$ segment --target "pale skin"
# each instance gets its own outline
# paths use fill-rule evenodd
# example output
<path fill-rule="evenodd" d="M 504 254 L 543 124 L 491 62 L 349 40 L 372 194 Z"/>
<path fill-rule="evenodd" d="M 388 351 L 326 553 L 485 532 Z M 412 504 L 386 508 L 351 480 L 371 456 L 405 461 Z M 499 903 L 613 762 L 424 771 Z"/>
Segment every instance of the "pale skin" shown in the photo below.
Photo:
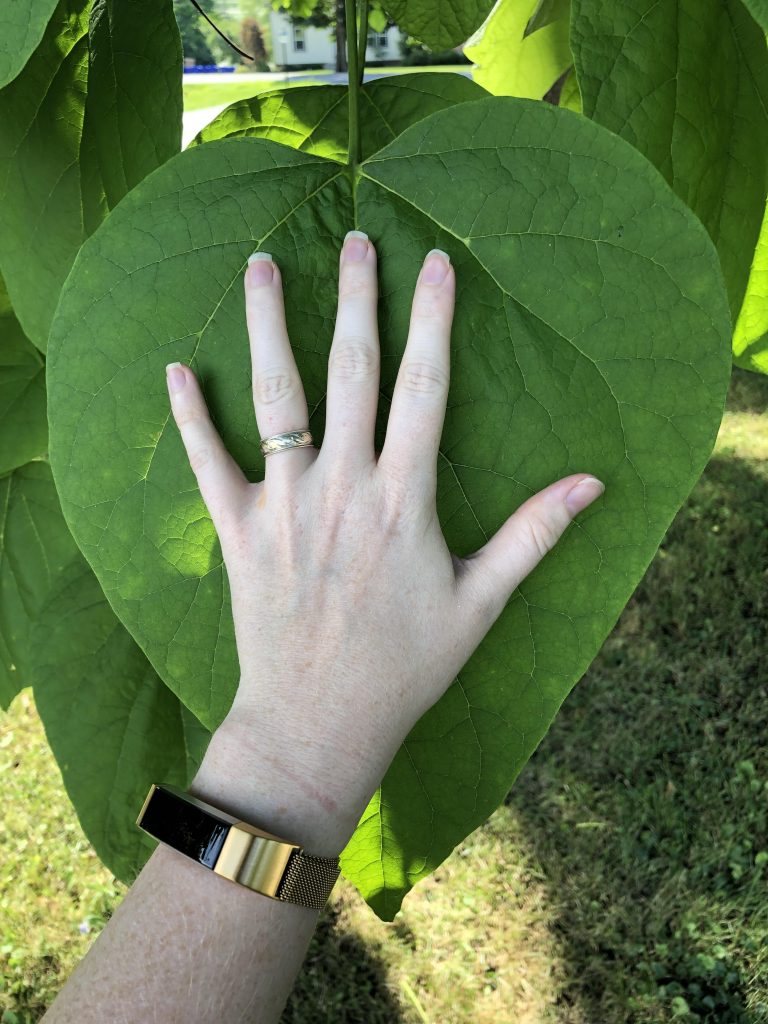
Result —
<path fill-rule="evenodd" d="M 241 678 L 232 708 L 212 740 L 189 792 L 317 855 L 334 856 L 343 849 L 399 746 L 417 720 L 440 698 L 497 618 L 516 587 L 552 548 L 575 516 L 604 492 L 601 482 L 583 472 L 556 481 L 521 504 L 482 548 L 464 559 L 449 552 L 436 513 L 437 456 L 447 403 L 455 278 L 450 262 L 437 250 L 427 256 L 416 283 L 408 339 L 396 382 L 382 451 L 373 449 L 379 382 L 376 251 L 373 244 L 357 231 L 346 238 L 340 254 L 339 301 L 328 371 L 326 427 L 321 447 L 296 448 L 266 457 L 264 481 L 250 484 L 226 450 L 212 424 L 192 370 L 174 363 L 167 371 L 171 408 L 222 548 L 230 582 Z M 166 1024 L 216 1021 L 272 1023 L 279 1019 L 316 925 L 318 912 L 265 897 L 215 875 L 161 843 L 44 1018 L 47 1024 L 90 1024 L 138 1020 Z M 269 256 L 252 258 L 244 278 L 256 419 L 261 437 L 308 427 L 308 407 L 286 330 L 280 270 Z"/>

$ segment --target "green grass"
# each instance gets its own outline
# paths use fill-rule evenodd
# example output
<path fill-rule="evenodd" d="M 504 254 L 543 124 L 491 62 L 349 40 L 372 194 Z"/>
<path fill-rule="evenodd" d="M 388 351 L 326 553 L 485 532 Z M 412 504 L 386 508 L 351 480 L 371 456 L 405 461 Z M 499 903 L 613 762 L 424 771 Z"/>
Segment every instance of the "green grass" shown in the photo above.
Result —
<path fill-rule="evenodd" d="M 259 81 L 238 82 L 236 78 L 230 78 L 225 81 L 218 81 L 199 83 L 184 82 L 183 87 L 184 110 L 188 112 L 220 105 L 228 105 L 242 99 L 248 98 L 268 89 L 315 84 L 321 84 L 332 72 L 325 70 L 289 72 L 287 80 L 281 74 Z M 368 69 L 376 73 L 389 75 L 430 71 L 443 72 L 455 72 L 459 69 L 464 69 L 463 65 L 448 65 L 444 66 L 421 66 L 407 67 L 403 66 L 377 67 Z M 300 81 L 293 81 L 294 76 L 312 75 L 312 80 L 304 78 Z"/>
<path fill-rule="evenodd" d="M 621 1024 L 763 1024 L 768 1021 L 768 707 L 766 587 L 768 575 L 768 379 L 736 371 L 715 454 L 605 646 L 565 706 L 505 804 L 406 899 L 403 913 L 391 925 L 377 921 L 346 882 L 338 887 L 313 941 L 304 971 L 284 1015 L 283 1024 Z M 0 836 L 0 859 L 9 867 L 0 878 L 0 1008 L 3 1024 L 37 1021 L 126 890 L 101 866 L 80 831 L 26 690 L 0 719 L 0 771 L 5 783 L 5 821 Z"/>
<path fill-rule="evenodd" d="M 210 107 L 230 104 L 274 88 L 299 87 L 309 84 L 321 84 L 321 80 L 293 82 L 275 78 L 261 81 L 240 82 L 234 81 L 194 84 L 184 83 L 183 88 L 184 111 L 189 112 Z"/>

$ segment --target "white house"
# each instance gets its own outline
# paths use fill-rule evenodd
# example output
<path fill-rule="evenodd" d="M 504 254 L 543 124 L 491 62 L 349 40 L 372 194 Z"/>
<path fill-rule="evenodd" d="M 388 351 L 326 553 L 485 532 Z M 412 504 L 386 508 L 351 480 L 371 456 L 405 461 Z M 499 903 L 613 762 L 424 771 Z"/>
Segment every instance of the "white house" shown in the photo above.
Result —
<path fill-rule="evenodd" d="M 270 10 L 270 30 L 273 50 L 272 61 L 277 67 L 308 66 L 336 68 L 336 46 L 330 26 L 320 27 L 307 24 L 302 25 L 292 23 L 288 14 L 282 10 Z M 381 33 L 369 31 L 366 53 L 366 63 L 382 62 L 400 63 L 402 59 L 400 44 L 401 33 L 397 27 L 392 27 Z"/>

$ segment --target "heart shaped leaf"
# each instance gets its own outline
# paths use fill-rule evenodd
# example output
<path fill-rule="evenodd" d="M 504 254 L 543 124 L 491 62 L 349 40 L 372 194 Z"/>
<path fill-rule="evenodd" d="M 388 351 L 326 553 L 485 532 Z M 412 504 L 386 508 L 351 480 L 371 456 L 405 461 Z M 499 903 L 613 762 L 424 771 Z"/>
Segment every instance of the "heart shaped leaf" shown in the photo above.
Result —
<path fill-rule="evenodd" d="M 425 252 L 435 246 L 449 251 L 456 269 L 458 293 L 452 349 L 452 378 L 438 469 L 438 513 L 449 547 L 461 556 L 475 549 L 531 494 L 567 473 L 590 470 L 607 483 L 605 498 L 583 515 L 517 592 L 456 681 L 406 739 L 345 853 L 344 869 L 381 916 L 392 917 L 404 893 L 493 811 L 610 630 L 706 461 L 716 436 L 730 370 L 730 318 L 716 254 L 702 226 L 637 150 L 580 115 L 524 100 L 488 98 L 442 110 L 418 122 L 355 170 L 260 138 L 227 139 L 190 148 L 134 189 L 83 247 L 63 293 L 52 332 L 49 370 L 52 461 L 66 516 L 116 611 L 169 686 L 209 729 L 228 711 L 239 678 L 228 592 L 219 546 L 169 414 L 163 367 L 170 360 L 186 361 L 198 371 L 224 441 L 253 480 L 264 474 L 252 404 L 241 278 L 250 252 L 265 247 L 276 256 L 286 282 L 289 325 L 318 444 L 322 442 L 327 359 L 332 335 L 338 249 L 346 229 L 360 226 L 375 240 L 380 258 L 381 392 L 375 442 L 379 448 L 406 334 L 412 288 Z"/>
<path fill-rule="evenodd" d="M 165 781 L 185 788 L 195 775 L 211 736 L 159 679 L 132 638 L 113 613 L 91 569 L 78 554 L 58 578 L 31 633 L 32 667 L 35 702 L 68 793 L 77 811 L 83 830 L 103 862 L 120 880 L 130 885 L 158 843 L 136 827 L 135 821 L 151 784 Z"/>
<path fill-rule="evenodd" d="M 571 42 L 585 114 L 630 141 L 659 168 L 676 192 L 699 217 L 715 242 L 725 277 L 733 319 L 737 319 L 749 285 L 757 304 L 768 290 L 764 266 L 760 260 L 749 278 L 765 212 L 768 174 L 768 56 L 765 34 L 739 0 L 703 4 L 698 0 L 675 0 L 666 4 L 648 0 L 634 0 L 616 5 L 596 0 L 573 0 Z"/>
<path fill-rule="evenodd" d="M 109 210 L 136 183 L 179 150 L 181 141 L 181 48 L 171 0 L 96 0 L 89 23 L 90 0 L 60 0 L 40 43 L 23 70 L 0 94 L 0 266 L 17 316 L 28 338 L 43 351 L 58 294 L 81 244 Z"/>

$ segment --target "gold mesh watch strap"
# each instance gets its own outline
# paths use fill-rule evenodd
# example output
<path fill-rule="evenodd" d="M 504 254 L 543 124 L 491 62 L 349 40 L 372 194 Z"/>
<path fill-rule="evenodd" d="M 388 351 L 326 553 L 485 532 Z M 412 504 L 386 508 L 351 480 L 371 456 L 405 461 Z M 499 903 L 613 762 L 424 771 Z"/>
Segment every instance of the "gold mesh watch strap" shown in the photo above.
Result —
<path fill-rule="evenodd" d="M 243 821 L 172 784 L 152 785 L 136 822 L 142 830 L 221 876 L 272 898 L 305 906 L 318 910 L 323 908 L 340 873 L 339 857 L 323 857 L 307 854 L 297 845 Z"/>
<path fill-rule="evenodd" d="M 323 908 L 340 874 L 338 858 L 327 858 L 309 855 L 301 851 L 293 851 L 276 894 L 277 898 L 319 910 Z"/>

